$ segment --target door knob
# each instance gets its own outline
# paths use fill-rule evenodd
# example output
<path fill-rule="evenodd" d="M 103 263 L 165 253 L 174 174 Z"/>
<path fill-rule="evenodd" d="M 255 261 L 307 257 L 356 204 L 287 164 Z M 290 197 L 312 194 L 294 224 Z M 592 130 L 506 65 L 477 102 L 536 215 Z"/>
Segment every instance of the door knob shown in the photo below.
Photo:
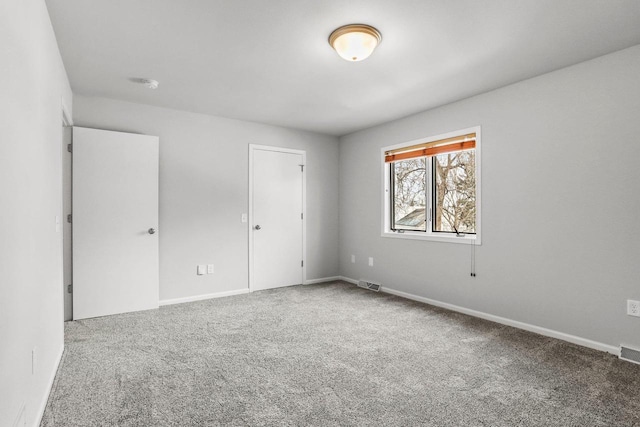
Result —
<path fill-rule="evenodd" d="M 254 230 L 260 230 L 261 228 L 261 226 L 260 225 L 256 225 L 254 228 L 256 229 Z"/>
<path fill-rule="evenodd" d="M 148 231 L 149 234 L 155 234 L 156 232 L 157 231 L 153 228 L 150 228 Z"/>

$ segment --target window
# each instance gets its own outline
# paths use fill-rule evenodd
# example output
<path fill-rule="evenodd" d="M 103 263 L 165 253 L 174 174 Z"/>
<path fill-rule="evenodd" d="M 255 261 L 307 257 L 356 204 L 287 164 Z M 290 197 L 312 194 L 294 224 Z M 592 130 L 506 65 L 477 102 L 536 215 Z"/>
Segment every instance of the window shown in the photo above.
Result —
<path fill-rule="evenodd" d="M 382 152 L 384 173 L 383 236 L 416 239 L 480 244 L 480 128 L 476 127 L 439 136 L 383 148 Z"/>

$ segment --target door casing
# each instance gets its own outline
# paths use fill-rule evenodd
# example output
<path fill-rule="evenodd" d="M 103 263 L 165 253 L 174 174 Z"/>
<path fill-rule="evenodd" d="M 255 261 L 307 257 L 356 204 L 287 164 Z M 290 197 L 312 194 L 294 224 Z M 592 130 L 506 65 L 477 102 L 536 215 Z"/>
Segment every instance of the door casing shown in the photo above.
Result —
<path fill-rule="evenodd" d="M 72 300 L 72 224 L 68 222 L 67 215 L 71 215 L 71 199 L 72 195 L 71 180 L 72 154 L 68 149 L 68 145 L 72 143 L 72 129 L 73 123 L 69 114 L 63 103 L 62 108 L 62 127 L 61 156 L 61 198 L 60 227 L 62 243 L 62 275 L 64 315 L 64 321 L 71 321 L 73 315 Z"/>

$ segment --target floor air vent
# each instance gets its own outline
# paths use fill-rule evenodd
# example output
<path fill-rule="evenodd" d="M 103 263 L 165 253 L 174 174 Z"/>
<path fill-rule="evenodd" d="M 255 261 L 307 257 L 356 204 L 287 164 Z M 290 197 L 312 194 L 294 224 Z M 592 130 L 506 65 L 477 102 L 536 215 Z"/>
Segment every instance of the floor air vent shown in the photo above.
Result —
<path fill-rule="evenodd" d="M 640 364 L 640 350 L 632 349 L 627 347 L 621 346 L 620 357 L 620 359 L 634 363 L 639 364 Z"/>
<path fill-rule="evenodd" d="M 381 290 L 381 285 L 379 284 L 364 280 L 359 280 L 358 285 L 360 287 L 366 289 L 372 290 L 377 292 Z"/>

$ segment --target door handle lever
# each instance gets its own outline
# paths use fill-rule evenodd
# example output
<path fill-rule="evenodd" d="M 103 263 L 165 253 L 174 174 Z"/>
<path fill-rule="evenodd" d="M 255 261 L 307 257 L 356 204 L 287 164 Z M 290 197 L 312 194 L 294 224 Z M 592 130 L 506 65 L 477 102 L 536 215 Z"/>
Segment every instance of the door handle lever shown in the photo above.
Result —
<path fill-rule="evenodd" d="M 261 228 L 261 226 L 259 225 L 257 225 L 253 228 L 256 230 L 260 230 Z"/>
<path fill-rule="evenodd" d="M 148 231 L 149 234 L 155 234 L 156 232 L 157 231 L 153 228 L 150 228 Z"/>

